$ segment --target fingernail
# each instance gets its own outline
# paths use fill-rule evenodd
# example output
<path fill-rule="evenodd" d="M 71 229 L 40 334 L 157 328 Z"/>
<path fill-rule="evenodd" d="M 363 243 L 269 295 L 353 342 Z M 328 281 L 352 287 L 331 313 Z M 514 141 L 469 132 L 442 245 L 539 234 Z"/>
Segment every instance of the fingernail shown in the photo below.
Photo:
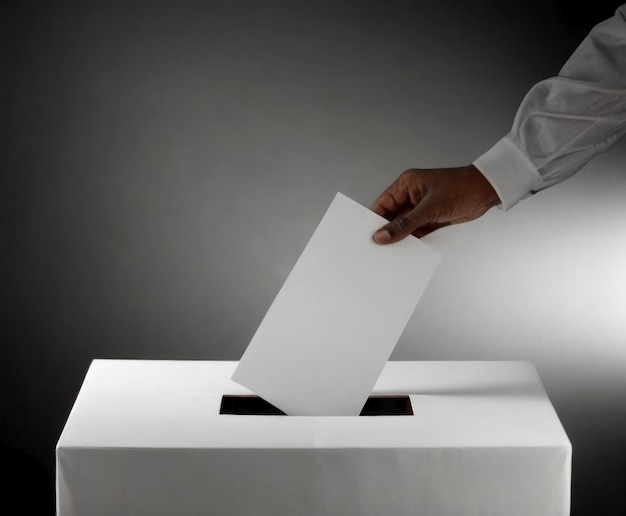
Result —
<path fill-rule="evenodd" d="M 381 229 L 383 230 L 378 230 L 374 235 L 374 239 L 377 243 L 382 244 L 389 242 L 391 239 L 391 235 L 389 231 L 385 229 Z"/>

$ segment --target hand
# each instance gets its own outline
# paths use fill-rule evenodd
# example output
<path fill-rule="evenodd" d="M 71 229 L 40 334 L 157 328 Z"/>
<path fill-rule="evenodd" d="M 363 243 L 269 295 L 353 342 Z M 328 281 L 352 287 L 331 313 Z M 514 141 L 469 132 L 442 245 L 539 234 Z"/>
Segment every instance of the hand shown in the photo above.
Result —
<path fill-rule="evenodd" d="M 374 233 L 374 240 L 380 244 L 389 244 L 401 240 L 410 234 L 421 237 L 443 226 L 470 221 L 479 217 L 493 206 L 500 203 L 500 199 L 491 185 L 478 169 L 471 165 L 466 167 L 433 169 L 410 169 L 401 174 L 398 179 L 379 196 L 371 207 L 372 211 L 391 221 Z"/>

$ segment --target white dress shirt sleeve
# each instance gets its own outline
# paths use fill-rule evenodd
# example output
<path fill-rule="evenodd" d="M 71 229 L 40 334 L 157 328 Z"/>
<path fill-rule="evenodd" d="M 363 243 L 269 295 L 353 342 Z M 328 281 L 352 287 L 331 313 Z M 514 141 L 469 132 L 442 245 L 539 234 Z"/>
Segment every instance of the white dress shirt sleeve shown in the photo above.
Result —
<path fill-rule="evenodd" d="M 616 10 L 615 15 L 595 26 L 564 65 L 557 76 L 542 81 L 534 85 L 523 100 L 516 114 L 511 131 L 473 163 L 489 181 L 499 195 L 502 207 L 505 211 L 527 196 L 560 182 L 574 174 L 594 156 L 610 147 L 626 132 L 626 3 Z"/>

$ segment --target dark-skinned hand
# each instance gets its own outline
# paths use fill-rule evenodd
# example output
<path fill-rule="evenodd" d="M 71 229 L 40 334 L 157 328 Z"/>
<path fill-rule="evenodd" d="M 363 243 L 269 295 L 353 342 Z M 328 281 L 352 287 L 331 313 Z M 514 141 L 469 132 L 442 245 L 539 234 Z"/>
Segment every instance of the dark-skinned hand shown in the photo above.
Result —
<path fill-rule="evenodd" d="M 402 173 L 395 182 L 378 197 L 371 207 L 372 211 L 391 221 L 375 232 L 373 239 L 380 244 L 389 244 L 401 240 L 410 234 L 421 237 L 441 227 L 473 220 L 481 216 L 493 206 L 500 203 L 499 197 L 489 182 L 475 166 L 471 165 L 466 167 L 431 169 L 409 169 Z"/>

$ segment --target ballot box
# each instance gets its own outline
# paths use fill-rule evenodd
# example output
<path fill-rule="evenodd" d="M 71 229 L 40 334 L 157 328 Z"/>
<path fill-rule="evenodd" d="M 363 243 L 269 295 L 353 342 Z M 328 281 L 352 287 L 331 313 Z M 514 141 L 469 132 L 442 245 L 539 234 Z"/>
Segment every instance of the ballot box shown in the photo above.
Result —
<path fill-rule="evenodd" d="M 531 362 L 520 361 L 387 362 L 372 396 L 409 396 L 412 414 L 349 416 L 351 417 L 221 414 L 224 395 L 241 396 L 253 394 L 230 379 L 237 363 L 226 361 L 93 360 L 56 447 L 57 515 L 62 516 L 308 515 L 529 516 L 563 516 L 569 514 L 571 461 L 571 445 Z"/>

